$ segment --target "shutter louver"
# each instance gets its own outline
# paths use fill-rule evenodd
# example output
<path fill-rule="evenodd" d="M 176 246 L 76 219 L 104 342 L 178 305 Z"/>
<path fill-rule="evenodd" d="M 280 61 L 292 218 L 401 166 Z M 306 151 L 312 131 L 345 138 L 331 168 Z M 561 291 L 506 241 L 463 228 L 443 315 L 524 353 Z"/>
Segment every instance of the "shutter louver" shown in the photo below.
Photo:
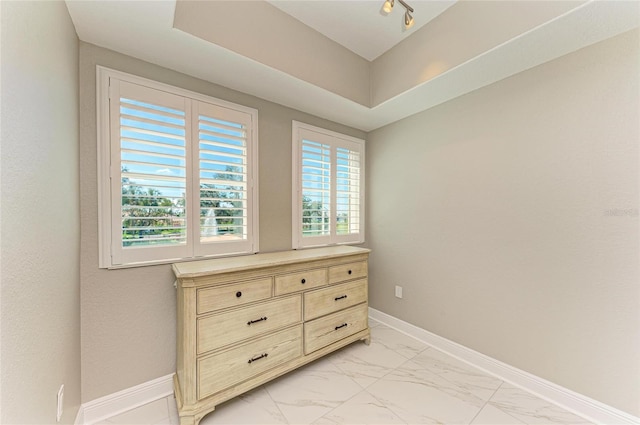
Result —
<path fill-rule="evenodd" d="M 254 253 L 258 251 L 257 152 L 257 110 L 149 80 L 98 67 L 98 101 L 99 213 L 100 267 L 115 268 L 171 262 L 186 259 Z"/>
<path fill-rule="evenodd" d="M 210 243 L 246 240 L 248 236 L 247 222 L 248 207 L 247 203 L 248 195 L 247 180 L 248 176 L 247 157 L 247 133 L 245 124 L 199 114 L 198 119 L 199 145 L 200 216 L 200 243 Z"/>
<path fill-rule="evenodd" d="M 302 197 L 302 236 L 305 237 L 330 235 L 331 229 L 330 213 L 331 209 L 331 155 L 330 146 L 320 143 L 303 139 L 301 149 L 301 175 Z"/>
<path fill-rule="evenodd" d="M 306 248 L 339 244 L 360 243 L 364 241 L 364 140 L 294 121 L 292 125 L 294 162 L 293 170 L 293 219 L 292 244 L 294 248 Z"/>
<path fill-rule="evenodd" d="M 336 157 L 336 218 L 337 222 L 336 227 L 336 234 L 341 235 L 356 234 L 360 232 L 360 174 L 361 160 L 359 152 L 350 150 L 345 148 L 337 148 Z"/>
<path fill-rule="evenodd" d="M 185 112 L 183 111 L 129 97 L 119 97 L 120 133 L 122 247 L 126 249 L 157 245 L 185 245 L 187 240 L 186 205 L 185 195 L 186 189 Z"/>

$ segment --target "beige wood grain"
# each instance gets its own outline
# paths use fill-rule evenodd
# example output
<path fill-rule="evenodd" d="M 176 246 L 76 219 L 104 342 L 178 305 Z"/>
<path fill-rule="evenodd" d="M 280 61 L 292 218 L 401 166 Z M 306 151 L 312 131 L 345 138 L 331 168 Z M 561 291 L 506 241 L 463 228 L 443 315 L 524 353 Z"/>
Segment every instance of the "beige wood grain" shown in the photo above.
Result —
<path fill-rule="evenodd" d="M 362 261 L 358 262 L 345 264 L 329 267 L 329 283 L 333 284 L 349 280 L 357 279 L 367 277 L 367 261 Z"/>
<path fill-rule="evenodd" d="M 182 283 L 182 287 L 194 287 L 216 286 L 235 283 L 242 281 L 257 279 L 267 276 L 275 276 L 314 269 L 326 268 L 338 265 L 366 261 L 369 253 L 365 252 L 356 252 L 343 257 L 327 258 L 323 258 L 301 262 L 277 264 L 274 264 L 267 267 L 247 267 L 241 270 L 225 271 L 219 270 L 214 273 L 208 274 L 201 274 L 194 278 L 178 278 Z"/>
<path fill-rule="evenodd" d="M 227 285 L 202 288 L 197 291 L 197 313 L 201 314 L 221 309 L 240 306 L 245 304 L 270 298 L 272 294 L 272 286 L 273 278 L 269 276 L 249 281 Z"/>
<path fill-rule="evenodd" d="M 241 382 L 253 376 L 261 373 L 278 365 L 302 356 L 302 324 L 269 335 L 218 353 L 198 359 L 198 398 L 201 399 L 224 389 L 236 383 Z"/>
<path fill-rule="evenodd" d="M 178 346 L 177 355 L 177 372 L 182 383 L 184 383 L 183 391 L 183 398 L 186 403 L 190 403 L 195 402 L 196 398 L 195 388 L 196 380 L 196 318 L 195 304 L 196 292 L 194 288 L 183 288 L 178 284 L 177 304 L 177 342 Z"/>
<path fill-rule="evenodd" d="M 173 270 L 177 278 L 193 278 L 201 276 L 209 276 L 214 274 L 225 273 L 282 265 L 306 263 L 305 262 L 339 258 L 351 255 L 365 255 L 369 253 L 369 249 L 343 245 L 323 248 L 264 253 L 252 255 L 176 263 L 172 265 Z"/>
<path fill-rule="evenodd" d="M 300 322 L 302 318 L 302 301 L 300 295 L 294 295 L 239 308 L 197 319 L 197 353 L 200 354 L 223 347 L 236 342 L 262 335 L 271 331 Z M 257 322 L 249 324 L 252 320 Z M 265 318 L 267 320 L 259 320 Z"/>
<path fill-rule="evenodd" d="M 321 348 L 329 345 L 343 338 L 367 328 L 367 318 L 368 308 L 366 304 L 362 304 L 309 322 L 305 322 L 304 327 L 304 340 L 305 354 L 311 353 Z"/>
<path fill-rule="evenodd" d="M 181 281 L 177 280 L 177 292 L 176 297 L 177 301 L 176 308 L 176 346 L 176 374 L 174 378 L 174 383 L 179 382 L 185 387 L 188 371 L 185 370 L 185 359 L 189 351 L 185 344 L 185 322 L 189 320 L 188 314 L 185 314 L 184 290 L 181 286 Z M 184 401 L 183 397 L 180 398 L 181 402 Z"/>
<path fill-rule="evenodd" d="M 233 385 L 217 393 L 200 400 L 195 404 L 190 406 L 182 405 L 184 407 L 179 410 L 180 419 L 196 415 L 204 415 L 214 410 L 216 406 L 246 392 L 285 374 L 320 358 L 345 346 L 360 340 L 366 343 L 370 336 L 370 330 L 368 328 L 364 330 L 340 340 L 326 347 L 320 349 L 310 354 L 299 357 L 235 385 Z M 199 420 L 194 422 L 197 425 Z M 177 384 L 176 380 L 173 384 Z"/>
<path fill-rule="evenodd" d="M 366 278 L 352 282 L 349 282 L 317 290 L 304 293 L 304 320 L 306 321 L 338 311 L 367 301 L 367 297 L 368 287 Z"/>
<path fill-rule="evenodd" d="M 304 271 L 277 276 L 275 278 L 275 296 L 307 290 L 321 286 L 325 286 L 328 282 L 327 277 L 327 268 L 322 268 L 320 269 L 306 270 Z"/>
<path fill-rule="evenodd" d="M 196 424 L 219 404 L 357 340 L 369 341 L 370 333 L 367 324 L 367 264 L 369 250 L 351 247 L 324 248 L 175 264 L 174 269 L 178 278 L 177 339 L 177 372 L 174 379 L 176 397 L 181 424 Z M 267 348 L 274 351 L 250 364 L 248 360 L 266 353 Z M 303 325 L 303 306 L 307 322 Z M 263 317 L 268 319 L 248 324 Z"/>

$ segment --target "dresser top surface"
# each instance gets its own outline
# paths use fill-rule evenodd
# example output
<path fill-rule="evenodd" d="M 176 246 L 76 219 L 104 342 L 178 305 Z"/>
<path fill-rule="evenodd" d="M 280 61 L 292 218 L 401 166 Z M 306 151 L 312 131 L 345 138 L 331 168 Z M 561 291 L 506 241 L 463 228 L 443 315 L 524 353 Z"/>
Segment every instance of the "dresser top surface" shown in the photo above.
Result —
<path fill-rule="evenodd" d="M 264 253 L 243 256 L 192 261 L 173 264 L 172 268 L 177 278 L 193 278 L 223 273 L 227 273 L 255 268 L 276 266 L 310 261 L 314 261 L 361 254 L 366 254 L 370 252 L 369 249 L 343 245 L 328 247 Z"/>

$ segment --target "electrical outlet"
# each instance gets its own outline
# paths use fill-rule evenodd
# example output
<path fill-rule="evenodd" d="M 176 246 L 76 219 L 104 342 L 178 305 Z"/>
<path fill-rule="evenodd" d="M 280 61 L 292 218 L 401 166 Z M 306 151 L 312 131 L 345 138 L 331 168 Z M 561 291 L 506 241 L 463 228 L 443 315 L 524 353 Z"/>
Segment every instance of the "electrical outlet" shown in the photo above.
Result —
<path fill-rule="evenodd" d="M 64 385 L 61 385 L 58 391 L 57 396 L 57 414 L 56 419 L 57 417 L 57 422 L 60 422 L 61 418 L 62 418 L 64 401 Z"/>
<path fill-rule="evenodd" d="M 396 285 L 395 288 L 395 297 L 402 299 L 403 297 L 403 288 L 400 286 Z"/>

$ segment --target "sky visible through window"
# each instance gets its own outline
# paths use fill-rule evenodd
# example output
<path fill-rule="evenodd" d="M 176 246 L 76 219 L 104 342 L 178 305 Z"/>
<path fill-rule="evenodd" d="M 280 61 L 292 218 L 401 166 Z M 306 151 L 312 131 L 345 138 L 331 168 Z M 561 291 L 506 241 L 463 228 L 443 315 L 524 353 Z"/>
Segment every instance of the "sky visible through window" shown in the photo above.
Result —
<path fill-rule="evenodd" d="M 187 152 L 186 127 L 190 125 L 184 111 L 126 98 L 120 98 L 120 128 L 123 247 L 130 247 L 163 244 L 186 244 L 187 230 L 187 209 L 190 203 L 186 198 Z M 201 205 L 200 217 L 201 241 L 206 242 L 242 238 L 246 233 L 246 133 L 242 124 L 199 115 L 198 120 L 199 139 L 192 146 L 198 150 Z"/>
<path fill-rule="evenodd" d="M 301 178 L 302 188 L 302 221 L 303 227 L 302 236 L 317 236 L 330 234 L 330 207 L 331 171 L 330 146 L 309 140 L 302 140 L 302 174 Z"/>
<path fill-rule="evenodd" d="M 331 153 L 331 146 L 310 140 L 302 139 L 302 204 L 303 237 L 329 235 L 334 221 L 336 226 L 335 230 L 337 234 L 357 233 L 359 231 L 360 161 L 360 154 L 345 148 L 336 148 L 335 159 L 335 177 L 332 182 Z M 331 216 L 331 186 L 335 184 L 335 220 Z"/>

